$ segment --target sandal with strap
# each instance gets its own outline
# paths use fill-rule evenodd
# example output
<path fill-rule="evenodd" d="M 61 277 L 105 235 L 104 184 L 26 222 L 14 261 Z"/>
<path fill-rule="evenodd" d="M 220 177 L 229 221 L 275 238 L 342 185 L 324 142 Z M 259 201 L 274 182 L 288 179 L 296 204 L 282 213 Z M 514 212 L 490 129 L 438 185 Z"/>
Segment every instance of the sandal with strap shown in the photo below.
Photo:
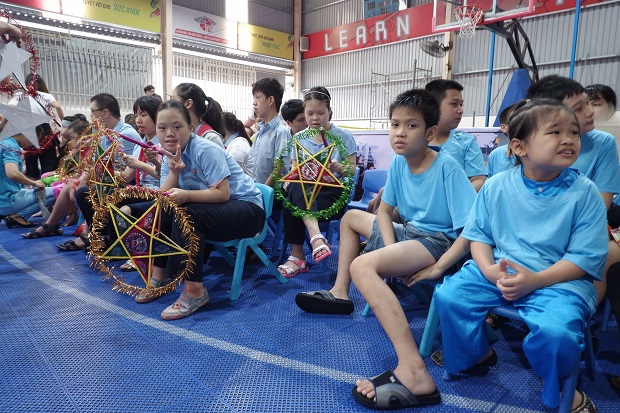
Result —
<path fill-rule="evenodd" d="M 58 236 L 63 234 L 63 230 L 60 229 L 58 225 L 50 226 L 46 224 L 42 224 L 39 228 L 43 228 L 44 232 L 42 233 L 38 232 L 36 228 L 27 233 L 20 234 L 21 236 L 27 239 L 32 239 L 51 236 Z"/>
<path fill-rule="evenodd" d="M 287 259 L 287 261 L 283 264 L 278 266 L 278 269 L 282 275 L 286 278 L 291 278 L 301 273 L 305 273 L 309 270 L 305 261 L 291 255 Z M 295 269 L 288 265 L 285 264 L 289 262 L 294 264 L 299 268 Z"/>
<path fill-rule="evenodd" d="M 571 411 L 571 413 L 597 413 L 598 411 L 596 407 L 590 398 L 582 391 L 577 389 L 577 392 L 582 396 L 582 400 L 581 404 Z"/>
<path fill-rule="evenodd" d="M 76 244 L 75 240 L 69 240 L 62 244 L 57 244 L 57 248 L 62 251 L 66 252 L 75 251 L 80 251 L 90 247 L 91 243 L 89 239 L 85 236 L 84 235 L 80 235 L 79 239 L 80 238 L 84 244 L 84 246 L 80 246 Z"/>
<path fill-rule="evenodd" d="M 318 234 L 313 236 L 310 240 L 310 244 L 313 245 L 315 241 L 321 240 L 325 244 L 320 245 L 313 249 L 312 254 L 315 264 L 320 262 L 331 255 L 332 253 L 330 246 L 326 238 L 322 234 Z M 324 252 L 320 255 L 318 254 Z"/>
<path fill-rule="evenodd" d="M 123 264 L 119 267 L 122 272 L 130 272 L 137 271 L 137 269 L 132 260 L 130 259 Z"/>

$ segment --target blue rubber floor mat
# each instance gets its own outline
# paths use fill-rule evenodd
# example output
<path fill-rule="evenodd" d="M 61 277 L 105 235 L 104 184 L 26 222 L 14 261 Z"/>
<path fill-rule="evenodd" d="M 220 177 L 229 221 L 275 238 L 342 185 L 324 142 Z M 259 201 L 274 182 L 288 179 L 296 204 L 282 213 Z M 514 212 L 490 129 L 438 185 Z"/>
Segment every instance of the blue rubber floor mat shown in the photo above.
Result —
<path fill-rule="evenodd" d="M 356 310 L 350 316 L 329 316 L 303 313 L 293 302 L 297 292 L 329 288 L 335 279 L 336 257 L 329 257 L 329 272 L 320 275 L 317 265 L 282 285 L 257 261 L 246 264 L 240 300 L 229 301 L 232 269 L 215 252 L 204 268 L 203 282 L 209 291 L 211 302 L 189 318 L 172 322 L 161 321 L 159 313 L 176 299 L 178 291 L 146 304 L 136 304 L 132 297 L 115 292 L 88 263 L 84 251 L 60 253 L 54 245 L 73 238 L 68 235 L 26 241 L 19 234 L 25 230 L 9 229 L 0 224 L 0 412 L 310 412 L 367 412 L 349 394 L 356 378 L 373 376 L 396 366 L 396 355 L 374 316 L 361 317 L 364 301 L 354 287 L 351 292 Z M 427 366 L 442 394 L 443 403 L 420 410 L 426 412 L 521 412 L 554 411 L 543 406 L 540 397 L 542 385 L 528 365 L 520 346 L 525 331 L 518 324 L 506 323 L 499 328 L 500 339 L 494 346 L 500 360 L 496 367 L 478 370 L 449 382 L 442 380 L 442 370 L 427 358 Z M 593 399 L 600 412 L 620 412 L 620 398 L 607 382 L 612 375 L 620 375 L 620 350 L 618 328 L 614 320 L 607 333 L 595 333 L 600 341 L 594 382 L 582 374 L 579 386 Z M 408 288 L 396 286 L 415 338 L 421 339 L 428 308 L 418 302 Z M 433 349 L 440 349 L 440 336 L 436 338 Z"/>

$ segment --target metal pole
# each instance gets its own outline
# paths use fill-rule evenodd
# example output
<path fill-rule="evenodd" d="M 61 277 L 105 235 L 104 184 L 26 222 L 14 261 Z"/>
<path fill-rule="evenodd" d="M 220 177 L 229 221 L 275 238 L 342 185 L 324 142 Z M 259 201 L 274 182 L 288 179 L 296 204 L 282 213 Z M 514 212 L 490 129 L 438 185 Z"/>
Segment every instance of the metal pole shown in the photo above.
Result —
<path fill-rule="evenodd" d="M 576 6 L 574 23 L 572 47 L 570 65 L 569 78 L 573 79 L 574 75 L 575 62 L 578 38 L 578 33 L 580 16 L 581 0 L 576 0 Z"/>
<path fill-rule="evenodd" d="M 489 71 L 487 89 L 487 100 L 485 116 L 485 127 L 489 127 L 489 120 L 491 103 L 492 87 L 493 72 L 494 64 L 494 57 L 495 47 L 496 33 L 492 31 L 491 35 L 490 52 L 489 67 Z"/>

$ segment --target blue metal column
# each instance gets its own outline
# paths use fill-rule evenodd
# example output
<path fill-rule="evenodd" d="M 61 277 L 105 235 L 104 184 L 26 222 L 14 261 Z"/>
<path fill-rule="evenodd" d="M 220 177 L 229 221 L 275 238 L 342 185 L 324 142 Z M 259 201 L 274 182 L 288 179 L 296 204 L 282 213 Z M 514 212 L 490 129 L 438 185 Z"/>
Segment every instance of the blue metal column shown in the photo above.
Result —
<path fill-rule="evenodd" d="M 575 62 L 578 38 L 578 33 L 580 16 L 581 0 L 576 0 L 576 6 L 574 23 L 573 38 L 571 56 L 570 65 L 569 78 L 573 79 L 574 75 Z"/>
<path fill-rule="evenodd" d="M 491 102 L 492 86 L 492 82 L 494 63 L 495 41 L 496 37 L 496 33 L 493 31 L 491 34 L 490 52 L 489 67 L 489 72 L 487 90 L 487 101 L 485 115 L 485 127 L 489 127 L 489 121 Z"/>

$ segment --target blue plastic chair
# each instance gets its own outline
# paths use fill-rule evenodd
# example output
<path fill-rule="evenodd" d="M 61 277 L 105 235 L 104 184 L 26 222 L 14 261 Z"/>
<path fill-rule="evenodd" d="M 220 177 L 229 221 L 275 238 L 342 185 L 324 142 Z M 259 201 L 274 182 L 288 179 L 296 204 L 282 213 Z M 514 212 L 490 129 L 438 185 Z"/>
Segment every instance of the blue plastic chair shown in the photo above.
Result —
<path fill-rule="evenodd" d="M 603 332 L 607 332 L 609 323 L 611 318 L 611 303 L 609 299 L 605 297 L 605 302 L 603 315 L 600 329 L 602 333 Z M 618 320 L 615 321 L 618 322 Z"/>
<path fill-rule="evenodd" d="M 434 299 L 432 299 L 424 331 L 419 350 L 421 357 L 428 357 L 431 353 L 432 347 L 436 334 L 436 330 L 439 323 L 439 319 L 437 311 L 435 310 Z M 563 382 L 560 403 L 557 413 L 570 413 L 572 410 L 573 397 L 576 389 L 580 365 L 580 361 L 576 363 L 570 374 Z M 594 355 L 591 332 L 588 322 L 584 330 L 585 340 L 585 352 L 584 357 L 586 365 L 586 370 L 591 380 L 594 380 Z M 515 320 L 523 321 L 516 308 L 513 305 L 509 304 L 490 309 L 492 313 Z M 452 374 L 444 371 L 443 380 L 452 380 Z"/>
<path fill-rule="evenodd" d="M 251 248 L 260 260 L 264 263 L 274 276 L 280 283 L 286 283 L 287 281 L 281 274 L 261 249 L 259 245 L 264 239 L 267 233 L 268 223 L 266 218 L 262 231 L 254 237 L 227 241 L 221 241 L 205 240 L 205 243 L 213 245 L 218 252 L 230 266 L 234 268 L 232 285 L 230 295 L 230 300 L 236 300 L 240 297 L 241 284 L 245 261 L 247 247 Z M 268 218 L 272 212 L 274 196 L 274 190 L 269 186 L 262 184 L 255 184 L 262 194 L 264 210 Z M 232 255 L 228 249 L 230 247 L 235 247 L 237 250 L 236 258 Z"/>
<path fill-rule="evenodd" d="M 362 180 L 362 185 L 363 191 L 362 198 L 358 201 L 351 201 L 348 205 L 348 209 L 358 209 L 366 211 L 369 203 L 373 198 L 386 184 L 388 170 L 376 169 L 374 170 L 366 170 L 363 175 Z"/>

